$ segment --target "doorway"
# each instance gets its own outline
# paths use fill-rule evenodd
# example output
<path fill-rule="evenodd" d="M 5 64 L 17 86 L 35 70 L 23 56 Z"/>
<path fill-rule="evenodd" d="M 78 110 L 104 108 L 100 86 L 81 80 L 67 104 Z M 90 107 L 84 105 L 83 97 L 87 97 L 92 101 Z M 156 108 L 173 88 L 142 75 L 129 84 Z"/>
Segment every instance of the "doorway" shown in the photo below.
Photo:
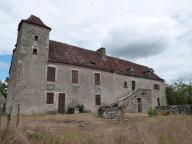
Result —
<path fill-rule="evenodd" d="M 58 102 L 58 113 L 64 113 L 65 111 L 65 93 L 59 93 Z"/>
<path fill-rule="evenodd" d="M 138 111 L 139 113 L 142 112 L 142 103 L 141 98 L 138 98 Z"/>

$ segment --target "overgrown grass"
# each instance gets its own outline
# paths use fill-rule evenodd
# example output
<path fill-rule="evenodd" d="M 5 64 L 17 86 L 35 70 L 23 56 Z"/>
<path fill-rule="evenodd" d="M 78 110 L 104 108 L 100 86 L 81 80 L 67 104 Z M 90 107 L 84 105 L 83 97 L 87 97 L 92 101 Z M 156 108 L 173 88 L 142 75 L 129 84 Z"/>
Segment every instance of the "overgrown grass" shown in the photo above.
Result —
<path fill-rule="evenodd" d="M 149 107 L 148 112 L 149 117 L 153 117 L 158 115 L 158 113 L 156 109 L 154 108 L 150 108 Z"/>
<path fill-rule="evenodd" d="M 43 115 L 27 116 L 21 117 L 21 122 L 19 127 L 15 128 L 12 124 L 5 135 L 5 128 L 1 128 L 0 132 L 1 144 L 66 144 L 192 144 L 192 117 L 190 116 L 173 115 L 165 116 L 158 115 L 158 116 L 150 118 L 146 115 L 140 114 L 126 114 L 125 119 L 120 122 L 109 120 L 105 120 L 98 118 L 93 114 L 81 114 L 77 115 Z"/>

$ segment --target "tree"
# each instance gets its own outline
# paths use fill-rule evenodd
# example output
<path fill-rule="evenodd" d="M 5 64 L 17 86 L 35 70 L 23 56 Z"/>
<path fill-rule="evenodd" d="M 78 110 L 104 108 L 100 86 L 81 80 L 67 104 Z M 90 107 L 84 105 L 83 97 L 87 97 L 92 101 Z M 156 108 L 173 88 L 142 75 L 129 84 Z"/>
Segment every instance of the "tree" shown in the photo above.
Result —
<path fill-rule="evenodd" d="M 4 82 L 0 80 L 0 93 L 6 98 L 7 97 L 8 87 L 9 78 L 7 77 L 5 81 Z"/>
<path fill-rule="evenodd" d="M 168 84 L 166 84 L 166 90 L 167 102 L 169 105 L 173 105 L 192 104 L 192 83 L 187 84 L 182 81 L 176 81 L 176 82 L 170 85 Z"/>

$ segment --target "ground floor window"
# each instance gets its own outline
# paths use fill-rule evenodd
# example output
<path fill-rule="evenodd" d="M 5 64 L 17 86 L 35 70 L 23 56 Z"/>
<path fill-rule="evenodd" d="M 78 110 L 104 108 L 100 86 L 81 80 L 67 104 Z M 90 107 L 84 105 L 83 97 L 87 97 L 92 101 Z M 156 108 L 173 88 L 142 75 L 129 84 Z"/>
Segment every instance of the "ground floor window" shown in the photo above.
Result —
<path fill-rule="evenodd" d="M 53 104 L 54 102 L 54 93 L 50 92 L 47 93 L 47 98 L 46 103 L 49 104 Z"/>
<path fill-rule="evenodd" d="M 99 95 L 95 95 L 95 104 L 97 105 L 101 105 L 101 96 Z"/>

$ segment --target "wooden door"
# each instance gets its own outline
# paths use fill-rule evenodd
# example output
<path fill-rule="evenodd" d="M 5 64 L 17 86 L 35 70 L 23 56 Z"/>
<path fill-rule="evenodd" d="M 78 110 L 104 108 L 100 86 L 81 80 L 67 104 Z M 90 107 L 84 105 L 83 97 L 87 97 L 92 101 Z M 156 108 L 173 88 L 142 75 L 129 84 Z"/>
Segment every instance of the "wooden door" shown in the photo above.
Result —
<path fill-rule="evenodd" d="M 58 104 L 58 113 L 64 113 L 65 111 L 65 93 L 59 93 Z"/>
<path fill-rule="evenodd" d="M 138 98 L 138 112 L 142 112 L 142 103 L 141 98 Z"/>

